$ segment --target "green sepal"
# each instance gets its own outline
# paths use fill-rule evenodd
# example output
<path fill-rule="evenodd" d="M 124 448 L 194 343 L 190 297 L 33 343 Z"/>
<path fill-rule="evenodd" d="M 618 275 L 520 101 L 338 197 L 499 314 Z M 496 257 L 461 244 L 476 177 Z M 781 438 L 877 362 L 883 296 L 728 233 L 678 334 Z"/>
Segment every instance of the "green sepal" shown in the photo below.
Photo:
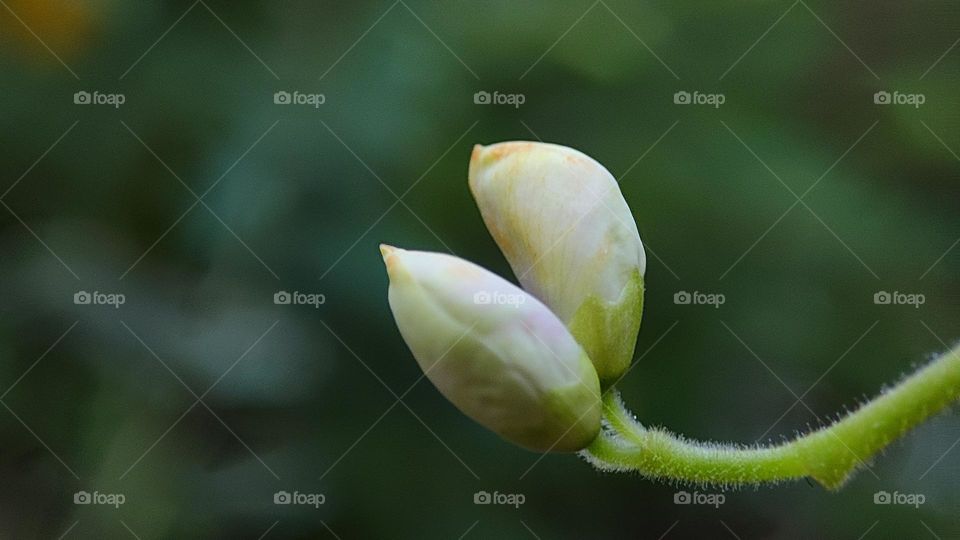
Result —
<path fill-rule="evenodd" d="M 630 366 L 634 353 L 637 337 L 641 323 L 644 298 L 644 280 L 637 268 L 626 283 L 617 302 L 607 302 L 594 295 L 589 296 L 578 308 L 568 325 L 570 332 L 587 353 L 596 369 L 601 385 L 605 387 L 615 382 Z"/>

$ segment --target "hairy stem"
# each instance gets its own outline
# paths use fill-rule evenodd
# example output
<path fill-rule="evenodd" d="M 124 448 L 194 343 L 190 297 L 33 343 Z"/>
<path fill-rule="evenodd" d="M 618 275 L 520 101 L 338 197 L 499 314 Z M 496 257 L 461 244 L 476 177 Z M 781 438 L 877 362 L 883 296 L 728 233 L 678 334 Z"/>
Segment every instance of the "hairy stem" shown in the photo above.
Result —
<path fill-rule="evenodd" d="M 690 441 L 659 428 L 647 428 L 640 424 L 624 406 L 614 388 L 604 396 L 604 415 L 609 427 L 582 454 L 598 469 L 613 471 L 634 471 L 649 477 L 685 482 L 737 486 L 810 477 L 829 489 L 839 489 L 854 471 L 891 442 L 960 397 L 960 344 L 953 349 L 831 425 L 814 431 L 782 444 L 766 447 L 748 447 Z"/>

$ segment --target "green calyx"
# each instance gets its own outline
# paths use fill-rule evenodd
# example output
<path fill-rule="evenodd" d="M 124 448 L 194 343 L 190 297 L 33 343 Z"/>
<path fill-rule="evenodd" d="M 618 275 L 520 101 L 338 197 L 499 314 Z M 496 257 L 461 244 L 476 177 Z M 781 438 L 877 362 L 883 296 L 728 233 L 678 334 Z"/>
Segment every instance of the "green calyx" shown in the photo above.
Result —
<path fill-rule="evenodd" d="M 595 371 L 585 353 L 581 358 L 580 369 L 580 378 L 583 382 L 566 387 L 553 389 L 543 397 L 543 407 L 547 411 L 554 429 L 549 431 L 558 431 L 564 434 L 560 439 L 543 439 L 548 445 L 533 449 L 543 452 L 573 452 L 581 450 L 591 443 L 598 435 L 601 427 L 602 409 L 599 397 L 599 385 Z M 588 409 L 583 410 L 586 403 L 594 404 Z"/>
<path fill-rule="evenodd" d="M 614 302 L 607 302 L 594 295 L 589 296 L 579 307 L 567 325 L 572 335 L 587 353 L 595 368 L 601 384 L 605 387 L 617 381 L 628 369 L 632 360 L 642 317 L 644 293 L 644 282 L 639 270 L 635 268 L 626 283 L 618 300 Z"/>

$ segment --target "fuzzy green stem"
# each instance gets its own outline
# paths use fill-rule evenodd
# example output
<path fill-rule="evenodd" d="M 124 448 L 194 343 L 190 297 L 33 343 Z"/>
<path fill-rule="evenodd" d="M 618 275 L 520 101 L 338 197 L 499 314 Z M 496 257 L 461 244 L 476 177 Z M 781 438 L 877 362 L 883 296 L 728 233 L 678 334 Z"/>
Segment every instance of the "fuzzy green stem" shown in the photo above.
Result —
<path fill-rule="evenodd" d="M 950 351 L 830 426 L 824 427 L 785 443 L 768 447 L 748 447 L 690 441 L 659 428 L 647 428 L 640 424 L 623 405 L 613 388 L 604 396 L 604 415 L 609 427 L 582 454 L 599 469 L 614 471 L 635 471 L 649 477 L 692 483 L 738 486 L 810 477 L 829 489 L 839 489 L 854 471 L 891 442 L 960 397 L 960 344 Z"/>

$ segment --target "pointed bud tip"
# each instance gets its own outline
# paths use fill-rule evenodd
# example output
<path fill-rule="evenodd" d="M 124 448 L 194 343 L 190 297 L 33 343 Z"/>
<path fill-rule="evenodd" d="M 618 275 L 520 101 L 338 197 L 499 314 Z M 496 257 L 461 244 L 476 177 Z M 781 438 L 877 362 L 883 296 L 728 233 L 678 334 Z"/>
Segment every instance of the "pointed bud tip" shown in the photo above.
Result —
<path fill-rule="evenodd" d="M 396 263 L 395 259 L 399 252 L 404 251 L 388 244 L 380 244 L 380 251 L 389 275 L 393 269 L 393 268 Z"/>
<path fill-rule="evenodd" d="M 491 144 L 486 146 L 478 144 L 474 145 L 470 162 L 471 167 L 483 166 L 502 159 L 514 153 L 527 152 L 539 148 L 547 148 L 553 146 L 547 143 L 528 141 L 508 141 Z"/>

